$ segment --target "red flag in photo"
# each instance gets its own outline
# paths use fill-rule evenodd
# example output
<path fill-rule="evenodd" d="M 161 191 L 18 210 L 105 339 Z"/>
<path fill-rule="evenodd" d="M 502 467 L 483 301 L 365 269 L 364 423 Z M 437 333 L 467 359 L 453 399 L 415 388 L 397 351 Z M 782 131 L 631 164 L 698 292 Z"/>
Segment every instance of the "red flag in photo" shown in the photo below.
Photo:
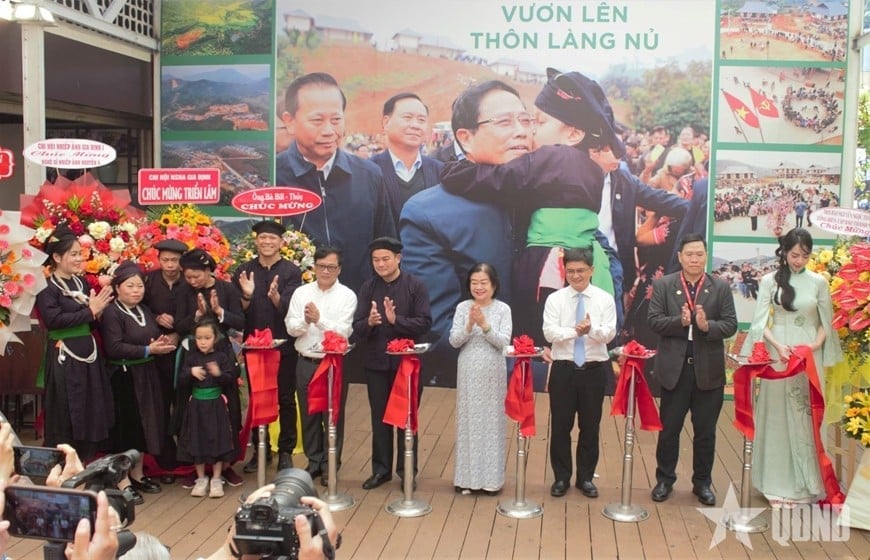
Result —
<path fill-rule="evenodd" d="M 772 100 L 769 99 L 763 94 L 750 87 L 749 89 L 751 94 L 753 104 L 758 112 L 760 114 L 769 117 L 775 118 L 779 117 L 779 113 Z"/>
<path fill-rule="evenodd" d="M 743 102 L 737 98 L 723 90 L 723 94 L 729 106 L 734 113 L 749 126 L 756 128 L 759 128 L 760 124 L 757 115 Z"/>

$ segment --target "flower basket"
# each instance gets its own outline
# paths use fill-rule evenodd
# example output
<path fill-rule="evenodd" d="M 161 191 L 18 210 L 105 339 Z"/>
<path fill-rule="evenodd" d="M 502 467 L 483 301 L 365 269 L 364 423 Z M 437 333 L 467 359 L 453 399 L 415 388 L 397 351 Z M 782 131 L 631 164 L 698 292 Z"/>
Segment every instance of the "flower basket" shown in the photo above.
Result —
<path fill-rule="evenodd" d="M 46 256 L 43 252 L 30 246 L 29 241 L 34 235 L 34 230 L 21 225 L 7 213 L 0 212 L 0 355 L 5 354 L 7 343 L 12 342 L 22 342 L 15 332 L 27 332 L 31 331 L 30 316 L 36 296 L 47 284 L 42 269 Z"/>
<path fill-rule="evenodd" d="M 98 289 L 107 283 L 104 276 L 111 274 L 118 263 L 127 260 L 138 262 L 143 249 L 136 235 L 145 218 L 140 211 L 130 206 L 130 196 L 126 191 L 114 191 L 107 188 L 88 172 L 72 182 L 60 175 L 54 183 L 44 182 L 37 195 L 21 195 L 21 225 L 37 228 L 29 243 L 37 249 L 42 249 L 45 241 L 59 224 L 65 223 L 78 238 L 82 246 L 83 272 L 91 288 Z"/>
<path fill-rule="evenodd" d="M 211 218 L 194 204 L 175 204 L 161 207 L 152 207 L 148 213 L 148 220 L 138 232 L 137 237 L 144 247 L 141 259 L 146 269 L 159 269 L 158 252 L 153 246 L 166 239 L 175 239 L 184 243 L 190 248 L 200 248 L 209 253 L 216 263 L 215 276 L 224 280 L 229 280 L 234 262 L 228 239 L 214 224 Z"/>

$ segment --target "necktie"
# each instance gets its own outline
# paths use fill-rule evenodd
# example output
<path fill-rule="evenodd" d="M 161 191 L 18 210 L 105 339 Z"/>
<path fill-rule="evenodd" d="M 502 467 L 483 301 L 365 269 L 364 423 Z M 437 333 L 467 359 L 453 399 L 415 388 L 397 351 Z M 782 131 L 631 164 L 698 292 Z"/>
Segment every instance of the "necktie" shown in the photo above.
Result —
<path fill-rule="evenodd" d="M 574 344 L 574 361 L 576 365 L 581 366 L 585 363 L 586 359 L 585 352 L 585 337 L 576 337 Z M 584 298 L 582 294 L 578 293 L 577 297 L 578 301 L 576 309 L 575 325 L 584 319 L 586 313 L 585 311 Z"/>

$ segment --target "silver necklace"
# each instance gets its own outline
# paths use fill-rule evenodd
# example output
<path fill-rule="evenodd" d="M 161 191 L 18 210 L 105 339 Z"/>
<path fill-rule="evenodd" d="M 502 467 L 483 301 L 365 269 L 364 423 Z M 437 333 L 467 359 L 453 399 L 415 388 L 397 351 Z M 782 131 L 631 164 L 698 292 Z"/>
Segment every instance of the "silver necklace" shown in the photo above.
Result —
<path fill-rule="evenodd" d="M 89 299 L 84 290 L 84 286 L 81 280 L 76 276 L 72 274 L 71 278 L 77 289 L 75 290 L 69 290 L 65 283 L 58 280 L 57 276 L 53 273 L 50 278 L 51 282 L 59 289 L 64 296 L 70 297 L 80 304 L 88 305 Z"/>
<path fill-rule="evenodd" d="M 138 326 L 142 327 L 146 327 L 146 319 L 143 311 L 137 305 L 132 308 L 139 312 L 138 316 L 131 310 L 125 305 L 121 303 L 116 299 L 114 302 L 116 306 L 123 313 L 127 315 L 133 319 Z"/>

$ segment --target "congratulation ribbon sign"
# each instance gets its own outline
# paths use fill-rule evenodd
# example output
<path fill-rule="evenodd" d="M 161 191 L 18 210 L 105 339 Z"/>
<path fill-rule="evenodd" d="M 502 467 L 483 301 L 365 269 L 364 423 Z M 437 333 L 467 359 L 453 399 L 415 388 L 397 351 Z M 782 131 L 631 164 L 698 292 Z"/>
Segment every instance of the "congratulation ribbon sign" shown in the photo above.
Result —
<path fill-rule="evenodd" d="M 411 431 L 416 434 L 418 429 L 418 396 L 420 361 L 415 354 L 401 355 L 401 359 L 384 415 L 383 422 L 401 429 L 405 428 L 410 424 Z M 387 352 L 393 353 L 410 352 L 414 350 L 414 341 L 410 339 L 393 339 L 387 345 Z"/>
<path fill-rule="evenodd" d="M 757 346 L 764 343 L 757 343 L 751 359 L 754 363 L 743 365 L 734 372 L 735 426 L 747 439 L 754 439 L 753 394 L 755 376 L 762 379 L 786 379 L 805 371 L 809 382 L 809 393 L 816 455 L 826 492 L 826 498 L 821 502 L 833 504 L 842 504 L 845 499 L 833 469 L 833 465 L 824 448 L 820 432 L 823 421 L 825 404 L 822 387 L 811 350 L 805 345 L 795 347 L 784 371 L 776 371 L 763 359 Z"/>
<path fill-rule="evenodd" d="M 348 348 L 348 342 L 346 338 L 333 331 L 325 331 L 321 346 L 325 355 L 313 375 L 308 388 L 308 410 L 309 414 L 328 412 L 329 408 L 329 402 L 328 397 L 329 393 L 328 380 L 330 367 L 333 371 L 332 410 L 332 424 L 337 424 L 340 413 L 340 407 L 342 392 L 342 375 L 343 357 Z"/>
<path fill-rule="evenodd" d="M 520 424 L 520 434 L 525 437 L 533 437 L 536 433 L 533 388 L 531 370 L 531 357 L 516 357 L 505 399 L 505 412 L 507 416 Z M 526 335 L 522 335 L 513 339 L 514 354 L 520 356 L 524 355 L 535 354 L 537 350 L 532 339 Z"/>
<path fill-rule="evenodd" d="M 649 431 L 661 431 L 663 427 L 653 397 L 643 374 L 643 363 L 650 355 L 650 351 L 637 342 L 632 340 L 623 347 L 622 353 L 626 358 L 622 366 L 613 398 L 611 409 L 611 416 L 625 415 L 627 411 L 630 384 L 633 377 L 635 385 L 635 402 L 640 422 L 640 428 Z"/>
<path fill-rule="evenodd" d="M 278 410 L 277 379 L 280 360 L 280 351 L 273 348 L 273 340 L 271 330 L 267 328 L 263 330 L 256 329 L 245 341 L 246 352 L 245 356 L 251 392 L 246 426 L 268 424 L 278 419 Z"/>

